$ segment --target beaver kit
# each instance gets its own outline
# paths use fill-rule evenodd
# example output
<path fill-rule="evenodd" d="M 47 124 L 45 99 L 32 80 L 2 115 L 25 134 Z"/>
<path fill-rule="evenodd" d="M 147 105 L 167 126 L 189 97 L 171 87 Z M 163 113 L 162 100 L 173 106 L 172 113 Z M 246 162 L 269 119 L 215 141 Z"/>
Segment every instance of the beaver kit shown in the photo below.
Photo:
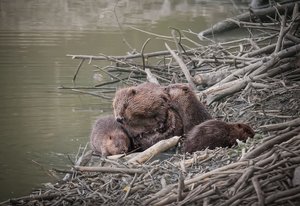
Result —
<path fill-rule="evenodd" d="M 121 154 L 128 152 L 131 148 L 131 144 L 129 135 L 128 134 L 124 128 L 117 122 L 113 116 L 107 116 L 105 117 L 101 117 L 96 120 L 93 126 L 90 137 L 90 144 L 93 151 L 97 154 L 104 156 L 112 155 Z"/>
<path fill-rule="evenodd" d="M 249 126 L 245 124 L 237 123 L 227 123 L 222 121 L 216 120 L 209 120 L 196 126 L 188 133 L 186 138 L 184 141 L 183 151 L 191 153 L 196 151 L 203 150 L 207 148 L 211 149 L 215 149 L 217 147 L 231 147 L 237 144 L 236 140 L 246 141 L 248 137 L 254 137 L 254 133 L 253 129 Z"/>

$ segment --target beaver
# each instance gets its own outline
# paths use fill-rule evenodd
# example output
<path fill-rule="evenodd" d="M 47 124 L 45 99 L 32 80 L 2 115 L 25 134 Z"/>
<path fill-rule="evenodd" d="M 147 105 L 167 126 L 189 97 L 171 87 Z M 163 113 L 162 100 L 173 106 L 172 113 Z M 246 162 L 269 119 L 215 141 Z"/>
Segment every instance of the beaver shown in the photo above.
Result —
<path fill-rule="evenodd" d="M 170 106 L 170 102 L 168 94 L 165 92 L 164 88 L 159 85 L 152 83 L 143 83 L 139 85 L 121 89 L 117 91 L 113 103 L 115 119 L 119 122 L 123 124 L 129 134 L 132 138 L 134 148 L 141 148 L 141 150 L 145 150 L 157 142 L 161 140 L 169 138 L 175 135 L 182 135 L 183 131 L 182 122 L 180 116 Z"/>
<path fill-rule="evenodd" d="M 165 126 L 164 127 L 168 129 L 164 130 L 154 130 L 146 132 L 144 132 L 134 137 L 132 141 L 133 141 L 134 148 L 138 148 L 142 151 L 143 151 L 155 144 L 161 140 L 167 139 L 172 137 L 175 136 L 181 136 L 183 133 L 183 126 L 182 121 L 179 115 L 171 109 L 170 108 L 167 112 L 167 118 L 165 122 Z"/>
<path fill-rule="evenodd" d="M 198 99 L 196 95 L 188 84 L 179 83 L 177 84 L 172 84 L 164 88 L 168 95 L 171 103 L 171 107 L 176 111 L 177 111 L 181 118 L 183 123 L 183 128 L 184 134 L 187 134 L 194 126 L 199 124 L 207 120 L 212 119 L 212 117 L 208 111 L 205 107 Z"/>
<path fill-rule="evenodd" d="M 168 95 L 165 93 L 163 88 L 156 84 L 147 82 L 139 85 L 120 89 L 116 92 L 115 97 L 113 101 L 113 105 L 114 113 L 116 121 L 122 123 L 129 131 L 132 136 L 136 136 L 142 133 L 160 129 L 162 131 L 166 130 L 165 123 L 168 115 L 169 103 Z"/>
<path fill-rule="evenodd" d="M 217 120 L 208 120 L 196 126 L 188 133 L 186 138 L 183 143 L 183 151 L 190 153 L 208 148 L 213 149 L 216 147 L 231 147 L 236 144 L 236 140 L 238 139 L 244 142 L 248 137 L 252 138 L 255 134 L 253 130 L 249 125 L 240 123 L 227 123 L 223 121 Z"/>
<path fill-rule="evenodd" d="M 97 153 L 99 153 L 103 156 L 113 155 L 125 153 L 129 151 L 131 147 L 130 137 L 129 136 L 125 129 L 117 122 L 113 116 L 107 116 L 97 119 L 94 123 L 90 137 L 91 149 Z"/>

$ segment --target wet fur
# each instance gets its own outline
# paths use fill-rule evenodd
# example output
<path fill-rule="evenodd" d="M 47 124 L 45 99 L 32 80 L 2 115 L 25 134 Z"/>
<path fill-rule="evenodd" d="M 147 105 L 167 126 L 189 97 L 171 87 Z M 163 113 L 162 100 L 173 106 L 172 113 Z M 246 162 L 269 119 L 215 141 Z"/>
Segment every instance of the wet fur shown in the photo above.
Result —
<path fill-rule="evenodd" d="M 184 133 L 185 134 L 187 134 L 194 126 L 199 124 L 207 120 L 212 119 L 212 117 L 208 111 L 205 107 L 198 99 L 196 95 L 188 84 L 172 84 L 166 87 L 165 86 L 165 91 L 168 93 L 172 108 L 177 111 L 181 118 L 183 123 Z"/>
<path fill-rule="evenodd" d="M 175 136 L 181 136 L 183 133 L 183 127 L 181 119 L 179 115 L 171 109 L 168 110 L 168 115 L 166 121 L 166 125 L 165 125 L 167 129 L 165 131 L 161 132 L 159 130 L 146 133 L 142 133 L 133 138 L 133 143 L 135 148 L 139 148 L 143 151 L 155 144 L 161 140 L 167 139 L 172 137 Z"/>
<path fill-rule="evenodd" d="M 134 87 L 123 88 L 117 91 L 113 102 L 114 114 L 116 119 L 120 118 L 123 120 L 123 124 L 132 138 L 133 142 L 134 148 L 140 148 L 144 150 L 161 140 L 169 138 L 175 135 L 182 135 L 183 132 L 182 127 L 182 122 L 180 117 L 170 106 L 170 102 L 168 94 L 165 91 L 163 87 L 153 83 L 144 83 Z"/>
<path fill-rule="evenodd" d="M 96 120 L 93 126 L 92 131 L 90 137 L 90 141 L 92 150 L 104 156 L 112 155 L 121 154 L 125 153 L 129 151 L 131 146 L 130 143 L 130 139 L 127 133 L 126 132 L 118 122 L 116 122 L 113 116 L 108 116 L 106 117 L 102 117 Z"/>
<path fill-rule="evenodd" d="M 183 145 L 183 151 L 191 153 L 197 151 L 207 149 L 205 148 L 213 149 L 216 147 L 231 147 L 236 144 L 236 140 L 238 139 L 244 142 L 248 137 L 252 138 L 254 136 L 254 132 L 252 128 L 246 124 L 238 123 L 234 123 L 230 124 L 222 121 L 216 120 L 209 120 L 196 126 L 188 133 Z"/>
<path fill-rule="evenodd" d="M 144 83 L 137 86 L 133 87 L 124 88 L 117 91 L 113 102 L 114 114 L 116 119 L 118 118 L 122 119 L 124 125 L 132 136 L 136 136 L 142 133 L 149 132 L 159 129 L 162 131 L 168 129 L 164 127 L 167 117 L 169 106 L 168 101 L 168 96 L 160 86 L 156 84 L 152 83 Z"/>

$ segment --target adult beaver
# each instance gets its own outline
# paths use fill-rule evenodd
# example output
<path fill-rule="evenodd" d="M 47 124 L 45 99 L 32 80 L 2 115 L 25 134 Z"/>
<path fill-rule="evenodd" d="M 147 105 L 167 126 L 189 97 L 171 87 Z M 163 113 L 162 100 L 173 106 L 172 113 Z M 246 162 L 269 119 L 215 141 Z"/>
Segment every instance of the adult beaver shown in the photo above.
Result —
<path fill-rule="evenodd" d="M 177 111 L 182 120 L 183 124 L 184 135 L 185 134 L 187 134 L 194 126 L 199 124 L 207 120 L 212 119 L 212 117 L 208 111 L 205 107 L 198 99 L 195 93 L 188 84 L 184 84 L 180 83 L 181 84 L 172 84 L 166 87 L 165 86 L 165 90 L 169 96 L 170 102 L 171 107 L 176 111 Z"/>
<path fill-rule="evenodd" d="M 236 140 L 245 141 L 248 137 L 252 138 L 255 134 L 253 130 L 249 125 L 240 123 L 227 123 L 223 121 L 217 120 L 208 120 L 196 126 L 188 133 L 186 138 L 183 144 L 183 151 L 190 153 L 208 148 L 213 149 L 216 147 L 231 147 L 236 144 Z"/>
<path fill-rule="evenodd" d="M 104 156 L 112 155 L 121 154 L 125 153 L 129 151 L 131 147 L 130 137 L 128 135 L 126 131 L 122 126 L 122 125 L 117 122 L 113 116 L 105 116 L 107 117 L 102 117 L 96 120 L 93 126 L 92 131 L 90 137 L 90 142 L 92 150 Z"/>
<path fill-rule="evenodd" d="M 114 113 L 116 121 L 122 123 L 132 138 L 135 148 L 139 147 L 144 150 L 161 140 L 169 138 L 175 135 L 182 135 L 182 122 L 180 117 L 170 106 L 170 102 L 168 94 L 165 91 L 163 87 L 153 83 L 144 83 L 137 86 L 120 89 L 116 93 L 113 103 Z"/>
<path fill-rule="evenodd" d="M 165 126 L 165 122 L 167 117 L 169 106 L 168 100 L 168 96 L 160 86 L 156 84 L 147 82 L 139 85 L 120 89 L 116 92 L 113 104 L 114 113 L 116 121 L 122 123 L 128 129 L 132 136 L 136 136 L 142 133 L 152 131 L 158 129 L 162 130 L 166 130 Z"/>

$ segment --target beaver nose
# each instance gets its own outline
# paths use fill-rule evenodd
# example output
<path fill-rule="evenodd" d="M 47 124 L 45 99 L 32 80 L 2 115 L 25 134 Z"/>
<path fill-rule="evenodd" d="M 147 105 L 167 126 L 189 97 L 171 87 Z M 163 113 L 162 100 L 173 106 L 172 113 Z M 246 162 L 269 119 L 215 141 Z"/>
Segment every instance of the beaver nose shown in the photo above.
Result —
<path fill-rule="evenodd" d="M 119 116 L 117 118 L 116 116 L 116 121 L 122 124 L 123 124 L 124 118 Z"/>

